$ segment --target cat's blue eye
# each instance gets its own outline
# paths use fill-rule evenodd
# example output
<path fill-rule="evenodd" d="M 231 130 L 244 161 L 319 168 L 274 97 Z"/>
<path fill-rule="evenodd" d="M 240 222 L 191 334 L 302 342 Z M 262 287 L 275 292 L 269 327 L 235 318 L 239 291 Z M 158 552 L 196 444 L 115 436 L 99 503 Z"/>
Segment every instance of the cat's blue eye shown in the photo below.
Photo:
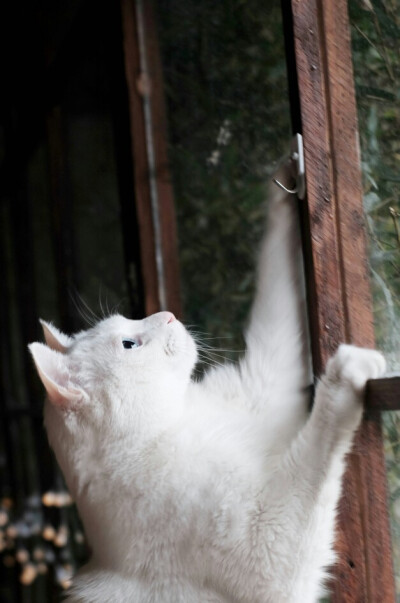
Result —
<path fill-rule="evenodd" d="M 123 339 L 122 342 L 124 348 L 127 349 L 131 349 L 139 347 L 141 344 L 140 340 L 136 339 Z"/>

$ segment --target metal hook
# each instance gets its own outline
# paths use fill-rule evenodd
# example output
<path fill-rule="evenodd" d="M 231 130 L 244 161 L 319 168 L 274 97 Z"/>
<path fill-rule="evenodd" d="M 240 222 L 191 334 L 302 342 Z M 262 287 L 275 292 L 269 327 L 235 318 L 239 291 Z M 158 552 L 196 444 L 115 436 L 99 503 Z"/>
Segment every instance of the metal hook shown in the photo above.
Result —
<path fill-rule="evenodd" d="M 302 201 L 305 197 L 305 172 L 304 157 L 302 136 L 300 134 L 296 134 L 292 139 L 291 143 L 290 166 L 292 173 L 296 182 L 295 188 L 291 189 L 286 188 L 281 182 L 274 178 L 273 180 L 275 184 L 289 194 L 296 194 Z"/>
<path fill-rule="evenodd" d="M 298 192 L 298 190 L 296 186 L 293 190 L 287 188 L 280 182 L 275 178 L 273 178 L 273 181 L 275 184 L 286 192 L 290 194 L 297 194 Z"/>

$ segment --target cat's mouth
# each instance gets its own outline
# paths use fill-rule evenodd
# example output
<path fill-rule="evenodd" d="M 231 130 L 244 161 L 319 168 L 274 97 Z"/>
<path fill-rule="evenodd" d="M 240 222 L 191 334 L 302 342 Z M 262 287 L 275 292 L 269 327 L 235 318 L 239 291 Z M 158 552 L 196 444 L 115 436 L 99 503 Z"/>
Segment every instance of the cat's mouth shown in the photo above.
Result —
<path fill-rule="evenodd" d="M 171 356 L 175 355 L 176 351 L 176 339 L 172 333 L 168 336 L 165 346 L 165 352 L 167 356 Z"/>
<path fill-rule="evenodd" d="M 188 332 L 184 328 L 183 330 L 179 329 L 177 333 L 176 329 L 168 334 L 164 348 L 166 355 L 171 357 L 176 355 L 180 353 L 188 353 L 191 347 L 192 340 Z"/>

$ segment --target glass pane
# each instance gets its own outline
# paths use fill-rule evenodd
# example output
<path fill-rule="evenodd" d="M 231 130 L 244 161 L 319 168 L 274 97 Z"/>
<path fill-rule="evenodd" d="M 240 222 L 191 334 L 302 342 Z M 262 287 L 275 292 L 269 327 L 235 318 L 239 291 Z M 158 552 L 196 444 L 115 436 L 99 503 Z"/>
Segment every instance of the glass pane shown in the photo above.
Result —
<path fill-rule="evenodd" d="M 353 58 L 357 96 L 362 158 L 365 212 L 369 236 L 369 249 L 373 291 L 375 327 L 377 345 L 385 354 L 391 371 L 400 371 L 400 175 L 399 171 L 400 153 L 400 45 L 400 0 L 350 0 L 350 15 L 352 27 Z M 400 601 L 400 413 L 384 413 L 385 450 L 387 466 L 397 595 Z"/>
<path fill-rule="evenodd" d="M 240 334 L 252 296 L 254 260 L 258 241 L 263 228 L 265 184 L 281 155 L 287 152 L 291 134 L 282 26 L 279 0 L 266 3 L 262 0 L 210 2 L 199 2 L 195 0 L 159 0 L 156 4 L 168 110 L 170 155 L 177 212 L 181 271 L 185 320 L 203 332 L 226 338 L 218 347 L 239 349 L 243 347 Z"/>

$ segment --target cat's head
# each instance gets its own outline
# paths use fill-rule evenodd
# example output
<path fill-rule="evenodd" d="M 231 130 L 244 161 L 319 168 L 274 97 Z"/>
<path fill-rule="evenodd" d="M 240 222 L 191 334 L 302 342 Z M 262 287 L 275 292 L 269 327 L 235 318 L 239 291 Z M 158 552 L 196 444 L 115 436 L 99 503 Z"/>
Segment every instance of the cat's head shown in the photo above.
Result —
<path fill-rule="evenodd" d="M 69 337 L 50 324 L 42 322 L 46 344 L 34 343 L 29 346 L 38 372 L 47 392 L 48 401 L 45 420 L 51 443 L 54 447 L 58 437 L 84 435 L 90 438 L 93 433 L 102 438 L 116 438 L 129 431 L 140 437 L 140 430 L 161 429 L 179 416 L 197 356 L 195 343 L 182 324 L 169 312 L 160 312 L 142 320 L 129 320 L 117 314 L 105 319 L 92 328 Z"/>

